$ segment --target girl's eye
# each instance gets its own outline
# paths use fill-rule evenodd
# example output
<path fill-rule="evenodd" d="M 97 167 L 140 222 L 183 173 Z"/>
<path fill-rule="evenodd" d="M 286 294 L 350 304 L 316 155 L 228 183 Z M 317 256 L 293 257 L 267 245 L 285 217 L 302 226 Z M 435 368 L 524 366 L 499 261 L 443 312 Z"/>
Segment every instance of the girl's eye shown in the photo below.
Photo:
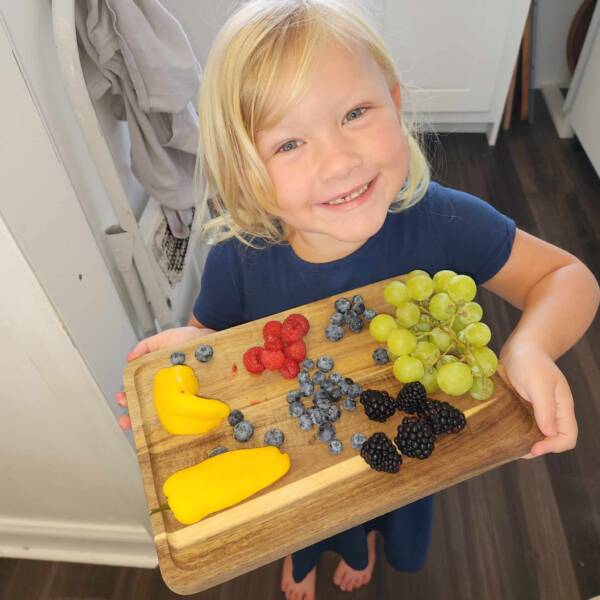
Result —
<path fill-rule="evenodd" d="M 288 152 L 296 148 L 298 146 L 293 144 L 297 144 L 298 140 L 290 140 L 278 148 L 277 153 L 279 153 L 284 152 L 282 153 Z"/>
<path fill-rule="evenodd" d="M 348 120 L 354 120 L 359 117 L 363 115 L 367 110 L 367 107 L 358 107 L 347 113 Z M 354 117 L 349 117 L 352 115 L 357 115 Z"/>

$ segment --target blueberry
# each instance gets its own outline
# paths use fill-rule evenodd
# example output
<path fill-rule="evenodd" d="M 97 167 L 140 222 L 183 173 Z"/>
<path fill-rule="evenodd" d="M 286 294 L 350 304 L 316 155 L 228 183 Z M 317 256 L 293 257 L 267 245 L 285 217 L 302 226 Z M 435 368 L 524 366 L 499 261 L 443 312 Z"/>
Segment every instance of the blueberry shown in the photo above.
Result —
<path fill-rule="evenodd" d="M 170 357 L 170 362 L 174 365 L 181 365 L 185 363 L 185 354 L 181 352 L 173 352 Z"/>
<path fill-rule="evenodd" d="M 328 356 L 321 356 L 317 361 L 316 365 L 319 370 L 326 373 L 332 370 L 334 365 L 334 362 L 332 358 Z"/>
<path fill-rule="evenodd" d="M 299 425 L 302 430 L 311 430 L 314 424 L 313 421 L 312 417 L 308 414 L 305 413 L 300 416 L 298 421 Z"/>
<path fill-rule="evenodd" d="M 332 383 L 336 384 L 340 384 L 343 379 L 343 377 L 340 373 L 336 372 L 332 372 L 329 378 Z"/>
<path fill-rule="evenodd" d="M 355 333 L 359 333 L 363 328 L 363 320 L 358 317 L 353 319 L 348 322 L 348 326 L 351 331 Z"/>
<path fill-rule="evenodd" d="M 330 324 L 333 325 L 341 326 L 344 322 L 344 315 L 340 312 L 334 312 L 330 319 Z"/>
<path fill-rule="evenodd" d="M 322 390 L 314 393 L 314 404 L 319 408 L 326 410 L 331 406 L 331 399 L 329 394 L 326 390 Z"/>
<path fill-rule="evenodd" d="M 375 363 L 380 364 L 384 364 L 388 363 L 390 359 L 388 353 L 386 349 L 382 347 L 376 348 L 373 352 L 372 356 Z"/>
<path fill-rule="evenodd" d="M 203 344 L 205 345 L 201 345 L 196 349 L 195 354 L 196 359 L 201 362 L 208 362 L 213 356 L 213 348 L 209 345 Z"/>
<path fill-rule="evenodd" d="M 329 341 L 336 342 L 342 339 L 344 334 L 343 328 L 338 325 L 329 325 L 325 330 L 325 336 Z"/>
<path fill-rule="evenodd" d="M 352 379 L 347 377 L 342 379 L 342 380 L 339 384 L 343 394 L 347 394 L 350 387 L 353 383 Z"/>
<path fill-rule="evenodd" d="M 324 442 L 328 442 L 335 437 L 335 430 L 334 426 L 330 423 L 323 423 L 319 428 L 317 434 L 316 433 L 318 440 Z"/>
<path fill-rule="evenodd" d="M 308 409 L 308 413 L 312 420 L 315 425 L 322 425 L 325 421 L 325 415 L 323 411 L 318 408 L 312 407 Z"/>
<path fill-rule="evenodd" d="M 266 431 L 264 437 L 264 445 L 270 445 L 275 446 L 279 448 L 283 444 L 284 436 L 283 432 L 279 429 L 271 429 Z"/>
<path fill-rule="evenodd" d="M 235 439 L 239 442 L 243 442 L 247 441 L 252 437 L 254 430 L 253 425 L 248 421 L 243 420 L 235 425 L 233 429 L 233 434 Z"/>
<path fill-rule="evenodd" d="M 344 314 L 344 318 L 346 323 L 348 323 L 353 320 L 359 317 L 359 315 L 352 309 L 351 309 L 345 313 Z"/>
<path fill-rule="evenodd" d="M 308 383 L 311 381 L 310 375 L 309 373 L 305 371 L 301 371 L 298 376 L 297 378 L 299 383 L 301 384 Z"/>
<path fill-rule="evenodd" d="M 364 434 L 360 433 L 353 433 L 350 439 L 351 444 L 354 449 L 359 450 L 361 449 L 362 445 L 367 439 L 367 438 Z"/>
<path fill-rule="evenodd" d="M 302 396 L 307 397 L 313 396 L 312 395 L 314 391 L 314 384 L 310 381 L 301 384 L 300 389 Z"/>
<path fill-rule="evenodd" d="M 305 358 L 301 363 L 301 367 L 303 371 L 309 371 L 314 368 L 314 362 L 313 360 L 309 358 Z"/>
<path fill-rule="evenodd" d="M 352 305 L 352 311 L 357 315 L 362 315 L 365 311 L 365 306 L 363 302 L 359 302 Z"/>
<path fill-rule="evenodd" d="M 343 399 L 342 405 L 345 410 L 352 411 L 356 409 L 356 401 L 352 398 L 348 398 Z"/>
<path fill-rule="evenodd" d="M 239 423 L 244 420 L 244 416 L 242 412 L 240 410 L 234 409 L 236 410 L 231 411 L 227 418 L 229 424 L 233 427 Z"/>
<path fill-rule="evenodd" d="M 377 315 L 376 311 L 372 309 L 365 309 L 364 315 L 363 316 L 365 320 L 370 321 Z"/>
<path fill-rule="evenodd" d="M 336 300 L 334 304 L 335 308 L 338 312 L 343 313 L 347 312 L 351 307 L 351 302 L 346 298 L 340 298 Z"/>
<path fill-rule="evenodd" d="M 337 421 L 340 417 L 341 415 L 340 410 L 338 406 L 334 404 L 334 405 L 329 406 L 329 407 L 326 411 L 326 417 L 328 421 L 332 422 Z"/>
<path fill-rule="evenodd" d="M 337 439 L 332 439 L 329 443 L 328 445 L 331 452 L 336 455 L 341 454 L 343 450 L 343 445 L 341 441 Z"/>
<path fill-rule="evenodd" d="M 353 383 L 350 387 L 348 391 L 348 395 L 352 398 L 356 398 L 356 397 L 360 396 L 363 390 L 362 386 L 360 386 L 360 384 Z"/>
<path fill-rule="evenodd" d="M 289 412 L 290 416 L 294 417 L 298 417 L 303 414 L 305 413 L 305 408 L 301 401 L 296 401 L 289 404 Z"/>
<path fill-rule="evenodd" d="M 228 448 L 224 447 L 220 446 L 222 447 L 217 447 L 213 449 L 208 452 L 207 457 L 209 458 L 228 451 Z"/>
<path fill-rule="evenodd" d="M 342 391 L 340 387 L 336 385 L 332 385 L 332 386 L 328 391 L 333 401 L 341 400 L 339 399 L 343 396 Z"/>
<path fill-rule="evenodd" d="M 361 303 L 364 304 L 364 298 L 360 295 L 354 295 L 351 301 L 353 306 L 354 305 L 361 304 Z"/>
<path fill-rule="evenodd" d="M 292 403 L 298 401 L 300 401 L 302 397 L 300 390 L 292 390 L 288 392 L 287 397 L 287 402 L 291 404 Z"/>
<path fill-rule="evenodd" d="M 318 371 L 314 374 L 313 379 L 313 381 L 315 385 L 323 386 L 326 381 L 326 375 L 322 371 Z"/>

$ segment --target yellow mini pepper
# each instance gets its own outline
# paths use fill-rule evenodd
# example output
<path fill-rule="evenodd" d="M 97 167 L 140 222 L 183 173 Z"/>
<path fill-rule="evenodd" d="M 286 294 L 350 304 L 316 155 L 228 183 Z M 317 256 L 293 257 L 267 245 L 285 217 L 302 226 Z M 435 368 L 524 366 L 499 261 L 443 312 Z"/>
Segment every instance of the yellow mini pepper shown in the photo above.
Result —
<path fill-rule="evenodd" d="M 197 522 L 210 514 L 234 505 L 272 484 L 288 472 L 290 465 L 290 459 L 288 454 L 281 452 L 276 446 L 266 446 L 256 448 L 233 450 L 216 455 L 198 464 L 176 472 L 167 479 L 163 486 L 163 492 L 167 499 L 167 504 L 158 509 L 153 509 L 152 513 L 169 508 L 180 523 L 187 525 Z"/>
<path fill-rule="evenodd" d="M 230 411 L 229 407 L 221 401 L 197 396 L 198 382 L 191 367 L 184 365 L 175 365 L 160 369 L 155 377 L 154 386 L 154 402 L 157 413 L 163 427 L 171 434 L 187 435 L 204 433 L 217 427 Z"/>

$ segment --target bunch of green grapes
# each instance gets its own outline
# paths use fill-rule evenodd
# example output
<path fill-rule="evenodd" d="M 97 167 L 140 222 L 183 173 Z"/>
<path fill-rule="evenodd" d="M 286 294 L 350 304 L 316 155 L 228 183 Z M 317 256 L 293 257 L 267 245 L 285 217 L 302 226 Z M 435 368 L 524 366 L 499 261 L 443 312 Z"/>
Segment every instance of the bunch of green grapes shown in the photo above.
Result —
<path fill-rule="evenodd" d="M 394 281 L 388 284 L 384 290 L 385 301 L 396 307 L 395 316 L 382 313 L 372 319 L 369 329 L 373 338 L 380 342 L 386 342 L 388 351 L 394 357 L 393 374 L 402 384 L 419 380 L 430 394 L 440 389 L 448 394 L 457 396 L 469 392 L 471 396 L 479 400 L 491 398 L 494 386 L 491 376 L 496 372 L 498 359 L 493 351 L 487 346 L 491 338 L 491 330 L 481 319 L 483 315 L 482 307 L 474 300 L 477 289 L 475 282 L 471 277 L 448 270 L 438 271 L 432 279 L 424 270 L 414 270 L 408 276 L 406 282 Z"/>

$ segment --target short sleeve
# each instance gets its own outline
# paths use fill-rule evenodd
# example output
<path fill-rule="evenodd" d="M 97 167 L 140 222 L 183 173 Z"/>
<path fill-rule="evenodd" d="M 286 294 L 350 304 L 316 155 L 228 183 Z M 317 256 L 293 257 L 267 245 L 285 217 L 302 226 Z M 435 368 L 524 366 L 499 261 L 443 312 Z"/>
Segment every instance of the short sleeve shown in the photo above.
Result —
<path fill-rule="evenodd" d="M 459 273 L 470 275 L 479 286 L 495 275 L 507 261 L 511 253 L 516 231 L 516 222 L 485 201 L 473 195 L 453 189 L 437 186 L 436 192 L 433 196 L 432 211 L 436 219 L 437 230 L 442 242 L 449 268 Z"/>
<path fill-rule="evenodd" d="M 229 328 L 244 322 L 243 313 L 244 309 L 242 287 L 243 283 L 234 245 L 232 240 L 227 240 L 216 245 L 209 250 L 202 275 L 200 291 L 194 304 L 193 313 L 196 319 L 204 325 L 212 329 L 219 330 Z"/>

